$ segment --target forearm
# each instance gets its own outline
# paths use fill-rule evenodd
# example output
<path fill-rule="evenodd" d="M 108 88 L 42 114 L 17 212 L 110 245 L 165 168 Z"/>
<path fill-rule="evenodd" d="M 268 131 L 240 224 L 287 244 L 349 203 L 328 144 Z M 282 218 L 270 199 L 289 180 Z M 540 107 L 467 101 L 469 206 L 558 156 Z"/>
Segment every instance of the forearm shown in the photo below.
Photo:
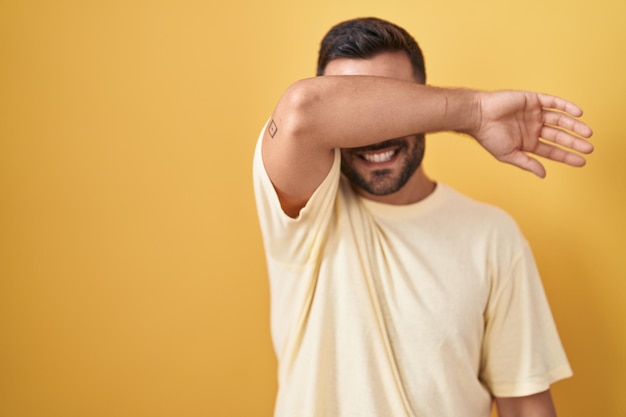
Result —
<path fill-rule="evenodd" d="M 385 140 L 420 133 L 449 130 L 464 132 L 470 131 L 479 120 L 479 104 L 476 91 L 464 89 L 445 89 L 426 86 L 412 82 L 380 77 L 364 76 L 326 76 L 298 81 L 289 88 L 278 103 L 273 116 L 277 124 L 290 136 L 305 140 L 309 146 L 320 146 L 331 149 L 336 148 L 364 146 Z"/>

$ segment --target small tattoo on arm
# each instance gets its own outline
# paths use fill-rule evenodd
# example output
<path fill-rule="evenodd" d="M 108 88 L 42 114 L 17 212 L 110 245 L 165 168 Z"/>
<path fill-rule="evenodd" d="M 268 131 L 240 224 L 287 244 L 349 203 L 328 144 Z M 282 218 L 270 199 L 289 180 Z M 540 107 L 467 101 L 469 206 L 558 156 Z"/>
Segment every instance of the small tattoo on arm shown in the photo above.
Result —
<path fill-rule="evenodd" d="M 273 119 L 272 119 L 268 127 L 268 132 L 272 139 L 273 138 L 274 138 L 278 131 L 278 128 L 276 124 Z"/>

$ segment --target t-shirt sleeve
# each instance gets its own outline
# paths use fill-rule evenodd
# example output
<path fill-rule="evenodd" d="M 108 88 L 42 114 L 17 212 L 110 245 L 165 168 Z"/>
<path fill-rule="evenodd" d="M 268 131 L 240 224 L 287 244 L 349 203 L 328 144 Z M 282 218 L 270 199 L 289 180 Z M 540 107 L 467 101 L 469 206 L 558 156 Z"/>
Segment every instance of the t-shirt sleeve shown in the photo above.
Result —
<path fill-rule="evenodd" d="M 313 194 L 297 218 L 292 218 L 285 214 L 281 207 L 279 199 L 265 168 L 261 152 L 263 136 L 262 130 L 256 145 L 253 162 L 253 180 L 257 209 L 267 255 L 275 261 L 295 266 L 307 264 L 323 241 L 332 218 L 336 196 L 338 191 L 340 175 L 340 149 L 335 149 L 335 158 L 329 173 Z"/>
<path fill-rule="evenodd" d="M 571 376 L 572 372 L 561 343 L 556 328 L 531 250 L 523 237 L 519 236 L 519 249 L 506 269 L 510 269 L 493 288 L 493 292 L 485 314 L 486 327 L 483 348 L 481 378 L 495 397 L 516 397 L 530 395 L 547 390 L 553 382 Z"/>

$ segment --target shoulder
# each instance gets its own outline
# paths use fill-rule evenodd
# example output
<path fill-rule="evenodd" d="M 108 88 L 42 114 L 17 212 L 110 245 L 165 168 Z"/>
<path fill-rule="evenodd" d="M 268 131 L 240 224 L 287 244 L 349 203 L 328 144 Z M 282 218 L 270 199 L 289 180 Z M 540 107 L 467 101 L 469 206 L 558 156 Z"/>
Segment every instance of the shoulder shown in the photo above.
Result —
<path fill-rule="evenodd" d="M 443 218 L 452 223 L 457 233 L 474 239 L 476 244 L 482 243 L 491 247 L 491 253 L 507 254 L 513 258 L 526 248 L 527 242 L 517 222 L 510 214 L 500 207 L 474 199 L 442 184 L 443 190 L 446 195 L 445 203 L 442 208 Z"/>
<path fill-rule="evenodd" d="M 441 187 L 446 199 L 446 204 L 444 210 L 463 218 L 465 222 L 478 222 L 479 225 L 485 226 L 489 225 L 496 228 L 512 228 L 517 229 L 517 223 L 511 215 L 503 209 L 494 205 L 474 199 L 456 190 L 445 184 L 440 184 L 437 186 Z"/>

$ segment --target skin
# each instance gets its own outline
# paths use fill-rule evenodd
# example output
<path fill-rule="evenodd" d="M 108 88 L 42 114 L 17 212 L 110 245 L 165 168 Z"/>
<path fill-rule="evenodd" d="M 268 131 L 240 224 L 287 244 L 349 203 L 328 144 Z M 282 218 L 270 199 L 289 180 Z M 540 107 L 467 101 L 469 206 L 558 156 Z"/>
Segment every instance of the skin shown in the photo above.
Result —
<path fill-rule="evenodd" d="M 369 59 L 337 59 L 329 62 L 324 76 L 298 81 L 288 88 L 279 101 L 272 115 L 272 122 L 264 135 L 262 146 L 264 164 L 286 214 L 295 218 L 330 170 L 335 148 L 345 149 L 372 145 L 394 138 L 403 138 L 410 144 L 412 135 L 440 131 L 454 131 L 471 135 L 498 160 L 512 164 L 542 177 L 546 174 L 544 166 L 534 157 L 538 156 L 573 166 L 583 166 L 586 160 L 578 153 L 590 153 L 594 148 L 586 139 L 592 135 L 591 128 L 576 118 L 582 115 L 582 110 L 571 102 L 549 95 L 520 91 L 483 92 L 464 89 L 449 89 L 426 86 L 416 83 L 412 77 L 408 57 L 402 52 L 380 53 Z M 406 204 L 423 199 L 434 185 L 419 168 L 401 189 L 391 194 L 377 195 L 358 190 L 365 197 L 391 204 Z M 405 153 L 387 167 L 395 172 L 405 158 Z M 354 168 L 368 176 L 367 168 L 352 160 Z"/>
<path fill-rule="evenodd" d="M 556 417 L 556 413 L 551 396 L 550 390 L 532 395 L 521 397 L 496 398 L 495 400 L 499 417 Z"/>
<path fill-rule="evenodd" d="M 424 151 L 424 139 L 423 134 L 406 136 L 368 146 L 356 148 L 345 148 L 341 149 L 342 159 L 342 170 L 344 174 L 355 173 L 346 175 L 351 181 L 356 192 L 365 197 L 377 201 L 392 204 L 408 204 L 416 202 L 428 196 L 435 189 L 435 183 L 427 177 L 421 164 Z M 330 61 L 323 74 L 335 76 L 347 76 L 364 75 L 385 77 L 415 83 L 412 67 L 406 53 L 383 53 L 367 60 L 342 58 Z M 369 162 L 360 155 L 366 155 L 381 159 L 385 152 L 395 152 L 390 160 L 382 162 Z M 401 174 L 412 161 L 414 165 L 406 182 L 400 182 Z M 356 175 L 369 185 L 369 187 L 358 186 L 353 179 Z"/>
<path fill-rule="evenodd" d="M 425 148 L 424 136 L 420 134 L 407 137 L 394 139 L 370 146 L 345 149 L 341 150 L 342 159 L 341 164 L 342 173 L 349 179 L 355 190 L 368 198 L 373 199 L 377 196 L 385 196 L 399 192 L 414 175 L 415 171 L 421 166 Z"/>
<path fill-rule="evenodd" d="M 327 65 L 324 76 L 297 82 L 286 91 L 276 107 L 262 143 L 263 162 L 285 213 L 294 219 L 330 171 L 336 147 L 341 149 L 343 173 L 350 179 L 356 192 L 369 199 L 390 204 L 407 204 L 420 201 L 434 191 L 435 182 L 428 178 L 421 164 L 424 144 L 423 133 L 449 130 L 471 135 L 499 161 L 510 163 L 544 178 L 546 170 L 534 155 L 573 166 L 584 166 L 585 160 L 579 153 L 591 153 L 594 147 L 584 139 L 592 135 L 591 128 L 575 118 L 582 115 L 582 110 L 572 103 L 557 97 L 529 92 L 505 91 L 491 93 L 460 89 L 444 89 L 420 85 L 414 80 L 409 59 L 404 52 L 385 52 L 368 59 L 335 59 Z M 549 389 L 542 393 L 521 397 L 495 399 L 500 417 L 552 417 L 556 416 Z"/>

